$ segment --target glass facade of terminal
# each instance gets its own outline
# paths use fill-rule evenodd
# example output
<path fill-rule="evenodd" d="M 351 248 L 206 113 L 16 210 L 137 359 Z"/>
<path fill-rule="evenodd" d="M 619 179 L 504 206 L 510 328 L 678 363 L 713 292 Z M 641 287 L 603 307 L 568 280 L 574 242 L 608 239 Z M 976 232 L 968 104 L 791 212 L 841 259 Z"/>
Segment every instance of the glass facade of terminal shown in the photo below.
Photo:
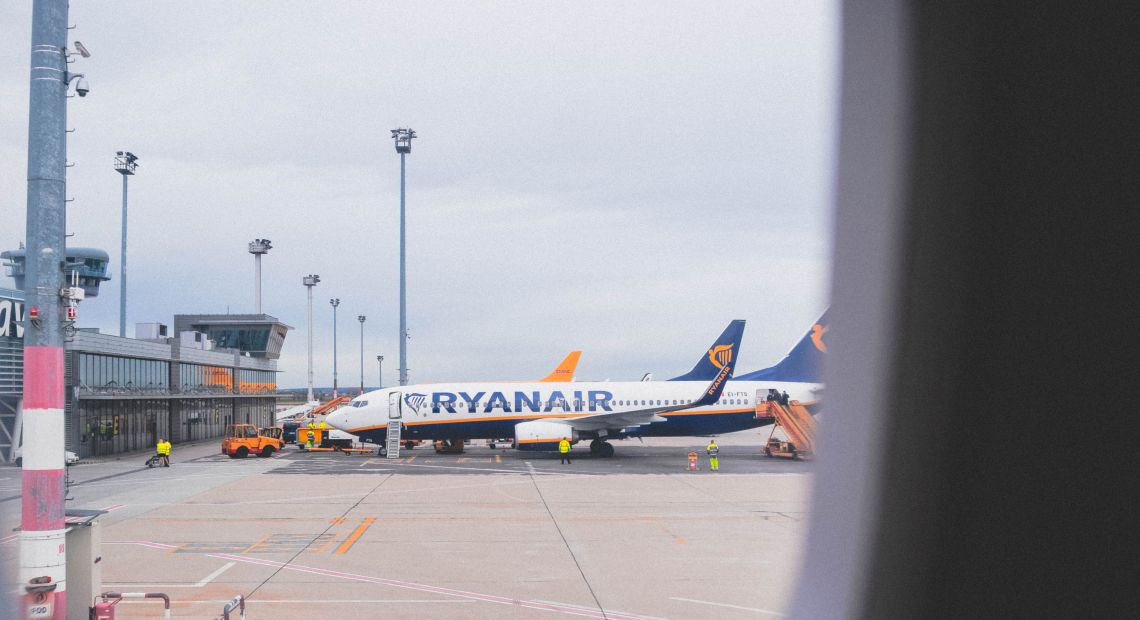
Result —
<path fill-rule="evenodd" d="M 250 351 L 208 345 L 204 339 L 157 338 L 131 339 L 80 329 L 65 342 L 65 447 L 82 457 L 152 450 L 160 437 L 175 444 L 221 437 L 228 423 L 249 423 L 264 427 L 273 425 L 276 402 L 276 360 Z M 0 288 L 0 463 L 12 459 L 18 447 L 23 380 L 23 293 Z M 258 314 L 252 318 L 270 325 L 281 333 L 270 337 L 271 329 L 261 329 L 261 340 L 236 343 L 264 350 L 266 339 L 278 339 L 269 345 L 278 347 L 289 327 Z M 250 334 L 259 330 L 251 325 Z"/>
<path fill-rule="evenodd" d="M 146 394 L 161 395 L 170 393 L 170 363 L 165 361 L 83 353 L 78 353 L 79 363 L 78 377 L 79 381 L 78 387 L 81 392 L 87 394 Z"/>
<path fill-rule="evenodd" d="M 150 351 L 135 351 L 136 355 L 119 355 L 82 350 L 68 352 L 68 363 L 74 372 L 74 398 L 69 400 L 67 416 L 67 446 L 81 457 L 151 449 L 160 437 L 175 444 L 222 436 L 227 423 L 248 423 L 264 426 L 272 426 L 275 407 L 276 371 L 234 367 L 234 363 L 276 364 L 271 362 L 235 357 L 232 352 L 193 351 L 193 358 L 214 357 L 229 364 L 207 364 L 175 359 L 151 359 L 137 356 Z M 128 346 L 130 341 L 102 335 L 92 336 L 81 335 L 74 347 L 92 346 L 105 349 L 107 344 Z M 153 347 L 156 355 L 170 346 L 145 342 L 134 347 Z"/>

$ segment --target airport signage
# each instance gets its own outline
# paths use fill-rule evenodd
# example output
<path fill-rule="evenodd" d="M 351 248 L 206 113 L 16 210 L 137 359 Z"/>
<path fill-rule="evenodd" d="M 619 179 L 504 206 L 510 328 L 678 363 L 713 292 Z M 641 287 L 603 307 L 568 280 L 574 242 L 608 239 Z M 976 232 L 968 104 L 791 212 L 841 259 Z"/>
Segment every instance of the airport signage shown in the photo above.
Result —
<path fill-rule="evenodd" d="M 22 300 L 5 297 L 0 297 L 0 337 L 22 339 L 24 331 L 23 321 L 24 317 L 24 304 Z"/>

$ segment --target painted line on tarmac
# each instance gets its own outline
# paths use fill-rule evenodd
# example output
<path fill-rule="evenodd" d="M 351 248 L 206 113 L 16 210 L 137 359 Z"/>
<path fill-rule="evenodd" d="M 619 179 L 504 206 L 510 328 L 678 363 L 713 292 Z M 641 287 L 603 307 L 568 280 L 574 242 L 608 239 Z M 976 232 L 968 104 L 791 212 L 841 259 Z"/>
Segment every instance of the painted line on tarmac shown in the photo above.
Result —
<path fill-rule="evenodd" d="M 317 604 L 321 605 L 342 604 L 468 604 L 479 602 L 474 600 L 434 599 L 294 599 L 247 599 L 244 603 L 248 606 L 255 604 Z M 172 600 L 170 605 L 187 607 L 197 605 L 222 605 L 232 602 L 232 598 L 223 600 Z M 123 600 L 116 604 L 137 604 L 154 605 L 154 601 L 136 600 Z"/>
<path fill-rule="evenodd" d="M 103 508 L 99 510 L 106 512 L 111 512 L 118 509 L 123 507 L 123 504 L 114 504 Z"/>
<path fill-rule="evenodd" d="M 700 600 L 677 597 L 669 597 L 672 600 L 695 603 L 716 606 L 736 609 L 771 615 L 783 617 L 785 614 L 778 612 L 756 608 Z"/>
<path fill-rule="evenodd" d="M 348 551 L 353 545 L 357 541 L 376 519 L 372 517 L 366 517 L 361 525 L 356 528 L 350 535 L 334 552 L 335 555 L 342 555 Z"/>
<path fill-rule="evenodd" d="M 295 564 L 291 564 L 260 558 L 221 553 L 206 556 L 291 571 L 377 584 L 491 603 L 598 618 L 605 620 L 653 620 L 648 617 L 561 605 L 472 592 L 450 588 L 332 570 Z M 133 544 L 164 550 L 177 548 L 173 545 L 146 541 L 117 541 L 104 544 Z"/>
<path fill-rule="evenodd" d="M 532 466 L 529 470 L 515 469 L 506 469 L 479 467 L 465 467 L 440 465 L 412 464 L 403 464 L 402 467 L 412 467 L 454 469 L 469 472 L 496 472 L 526 475 L 534 474 L 538 475 L 561 476 L 594 476 L 603 474 L 572 472 L 555 472 L 534 470 Z"/>
<path fill-rule="evenodd" d="M 597 612 L 597 607 L 590 607 L 547 600 L 537 599 L 537 602 L 545 603 L 579 609 L 585 611 L 590 611 Z M 636 616 L 639 618 L 645 620 L 667 620 L 669 619 L 653 616 Z M 624 614 L 628 615 L 627 612 L 623 612 L 614 610 L 606 610 L 607 618 L 613 614 Z"/>
<path fill-rule="evenodd" d="M 142 583 L 108 583 L 102 585 L 122 590 L 128 588 L 148 589 L 167 588 L 201 588 L 208 584 L 223 573 L 234 566 L 236 562 L 230 561 L 195 584 L 164 584 Z"/>
<path fill-rule="evenodd" d="M 0 544 L 5 544 L 13 541 L 18 538 L 18 534 L 13 534 L 0 539 Z"/>

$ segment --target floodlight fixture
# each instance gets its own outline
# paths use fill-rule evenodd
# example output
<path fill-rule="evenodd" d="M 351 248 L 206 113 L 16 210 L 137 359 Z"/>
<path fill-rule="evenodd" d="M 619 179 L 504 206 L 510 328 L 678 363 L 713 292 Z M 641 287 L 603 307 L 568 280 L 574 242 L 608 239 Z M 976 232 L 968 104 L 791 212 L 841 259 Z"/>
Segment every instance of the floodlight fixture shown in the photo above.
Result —
<path fill-rule="evenodd" d="M 128 151 L 117 151 L 115 157 L 114 166 L 115 170 L 124 175 L 134 175 L 137 167 L 138 157 Z"/>
<path fill-rule="evenodd" d="M 262 255 L 267 253 L 272 248 L 271 241 L 267 239 L 257 239 L 249 243 L 248 248 L 249 253 L 257 255 Z"/>
<path fill-rule="evenodd" d="M 410 128 L 398 128 L 391 130 L 392 137 L 395 141 L 396 153 L 407 154 L 411 152 L 411 140 L 417 137 L 415 131 Z"/>

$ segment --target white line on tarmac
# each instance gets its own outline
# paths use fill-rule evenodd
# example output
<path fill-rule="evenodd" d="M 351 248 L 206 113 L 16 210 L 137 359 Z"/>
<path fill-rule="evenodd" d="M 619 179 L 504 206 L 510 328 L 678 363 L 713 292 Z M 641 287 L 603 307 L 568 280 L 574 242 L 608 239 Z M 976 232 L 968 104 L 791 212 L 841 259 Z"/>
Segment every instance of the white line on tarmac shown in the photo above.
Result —
<path fill-rule="evenodd" d="M 121 583 L 103 584 L 107 586 L 113 586 L 120 590 L 128 588 L 150 589 L 163 588 L 201 588 L 208 584 L 224 572 L 234 566 L 236 562 L 230 561 L 218 569 L 195 584 L 157 584 L 147 583 L 143 584 L 131 583 Z"/>
<path fill-rule="evenodd" d="M 251 564 L 342 579 L 346 581 L 357 581 L 456 597 L 465 599 L 525 608 L 612 620 L 646 620 L 645 617 L 557 605 L 541 602 L 473 592 L 451 588 L 386 578 L 357 574 L 271 560 L 223 553 L 213 553 L 206 556 Z M 158 549 L 174 549 L 173 545 L 148 541 L 118 541 L 110 544 L 136 544 Z"/>
<path fill-rule="evenodd" d="M 717 606 L 743 610 L 783 617 L 785 614 L 768 610 L 714 602 L 677 597 L 670 597 L 672 600 L 695 603 Z"/>
<path fill-rule="evenodd" d="M 324 599 L 245 599 L 245 605 L 262 604 L 319 604 L 323 605 L 343 603 L 350 604 L 424 604 L 430 603 L 453 604 L 467 604 L 479 602 L 474 600 L 434 599 Z M 172 600 L 172 605 L 188 606 L 204 604 L 215 605 L 229 603 L 232 599 L 224 600 L 196 600 L 190 601 Z M 122 600 L 117 604 L 145 604 L 154 605 L 153 601 L 136 600 L 138 601 Z"/>
<path fill-rule="evenodd" d="M 587 606 L 563 603 L 555 601 L 536 599 L 539 602 L 579 609 L 586 611 L 597 611 L 598 607 L 591 607 Z M 646 620 L 667 620 L 669 619 L 652 616 L 637 616 L 638 618 Z M 606 615 L 618 614 L 629 615 L 628 612 L 624 612 L 615 610 L 607 609 L 605 611 Z"/>
<path fill-rule="evenodd" d="M 518 474 L 536 474 L 552 476 L 583 476 L 588 477 L 593 476 L 596 474 L 580 473 L 539 471 L 535 470 L 531 467 L 528 471 L 517 469 L 505 469 L 474 467 L 468 467 L 437 465 L 415 464 L 402 464 L 401 467 L 413 467 L 436 468 L 453 469 L 471 472 L 500 472 Z"/>
<path fill-rule="evenodd" d="M 231 561 L 227 563 L 204 578 L 195 585 L 195 587 L 203 587 L 229 569 L 233 567 L 236 563 Z"/>

